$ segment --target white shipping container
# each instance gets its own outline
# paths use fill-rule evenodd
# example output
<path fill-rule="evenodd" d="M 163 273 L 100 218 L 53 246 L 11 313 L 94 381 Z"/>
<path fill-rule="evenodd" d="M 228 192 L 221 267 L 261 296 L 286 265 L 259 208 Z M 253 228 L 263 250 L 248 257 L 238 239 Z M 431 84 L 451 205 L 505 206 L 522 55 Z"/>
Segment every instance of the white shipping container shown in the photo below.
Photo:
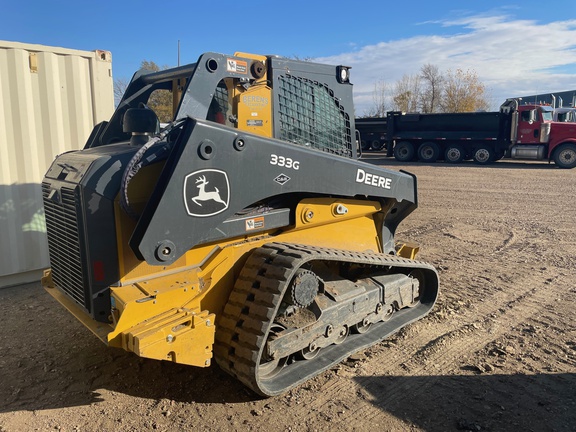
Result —
<path fill-rule="evenodd" d="M 114 109 L 111 53 L 107 51 L 85 51 L 5 41 L 0 41 L 0 287 L 14 285 L 39 280 L 43 269 L 49 267 L 48 249 L 40 183 L 45 173 L 57 154 L 83 147 L 95 124 L 109 119 Z"/>

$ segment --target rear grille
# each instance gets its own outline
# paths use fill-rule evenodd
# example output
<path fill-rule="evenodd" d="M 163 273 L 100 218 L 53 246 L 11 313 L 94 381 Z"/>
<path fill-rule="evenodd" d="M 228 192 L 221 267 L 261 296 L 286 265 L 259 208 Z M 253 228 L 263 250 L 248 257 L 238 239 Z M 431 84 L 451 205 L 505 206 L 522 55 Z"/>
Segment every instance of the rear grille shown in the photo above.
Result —
<path fill-rule="evenodd" d="M 280 76 L 278 90 L 280 139 L 343 156 L 352 157 L 352 140 L 350 120 L 340 102 L 326 85 L 300 77 L 286 76 Z"/>
<path fill-rule="evenodd" d="M 42 183 L 48 242 L 53 282 L 80 305 L 87 309 L 84 292 L 84 281 L 82 261 L 80 249 L 80 232 L 78 222 L 74 190 L 62 187 L 60 191 L 61 203 L 48 199 L 52 186 L 48 183 Z"/>

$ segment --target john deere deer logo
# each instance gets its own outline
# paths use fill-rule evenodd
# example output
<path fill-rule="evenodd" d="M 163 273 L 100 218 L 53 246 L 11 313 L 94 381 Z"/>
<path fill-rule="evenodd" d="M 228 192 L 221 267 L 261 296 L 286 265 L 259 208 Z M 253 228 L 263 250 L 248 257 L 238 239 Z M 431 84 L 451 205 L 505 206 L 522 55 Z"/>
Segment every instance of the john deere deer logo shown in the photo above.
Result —
<path fill-rule="evenodd" d="M 204 201 L 213 200 L 226 206 L 228 204 L 222 200 L 220 196 L 219 190 L 216 186 L 214 191 L 206 192 L 206 185 L 209 183 L 204 175 L 196 180 L 196 185 L 199 190 L 199 194 L 197 196 L 192 198 L 193 202 L 200 206 L 202 206 L 199 201 Z"/>
<path fill-rule="evenodd" d="M 186 210 L 190 216 L 205 217 L 216 215 L 227 209 L 229 204 L 229 183 L 227 175 L 224 171 L 212 169 L 207 169 L 194 172 L 186 176 L 184 187 L 184 198 Z"/>

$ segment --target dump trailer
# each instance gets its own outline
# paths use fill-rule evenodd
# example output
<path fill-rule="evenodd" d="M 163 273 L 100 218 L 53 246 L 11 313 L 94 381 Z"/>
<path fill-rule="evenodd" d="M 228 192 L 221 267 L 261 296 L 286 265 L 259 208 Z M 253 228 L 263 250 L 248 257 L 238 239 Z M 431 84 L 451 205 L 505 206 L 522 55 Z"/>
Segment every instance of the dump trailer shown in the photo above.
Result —
<path fill-rule="evenodd" d="M 385 148 L 388 156 L 394 156 L 398 161 L 406 162 L 417 160 L 424 162 L 434 162 L 440 159 L 450 163 L 459 163 L 466 159 L 471 159 L 480 164 L 488 164 L 507 156 L 513 159 L 544 160 L 553 161 L 561 168 L 574 168 L 576 164 L 576 129 L 572 123 L 553 122 L 553 107 L 538 105 L 521 105 L 517 99 L 507 99 L 497 112 L 447 113 L 438 113 L 428 114 L 391 111 L 383 118 L 368 118 L 356 119 L 356 127 L 359 133 L 363 149 L 381 150 Z"/>
<path fill-rule="evenodd" d="M 381 151 L 386 149 L 387 141 L 387 117 L 363 117 L 355 119 L 355 127 L 356 125 L 358 143 L 362 152 L 369 151 Z"/>
<path fill-rule="evenodd" d="M 83 150 L 58 155 L 42 182 L 51 265 L 42 280 L 46 290 L 106 344 L 149 358 L 202 367 L 215 363 L 261 396 L 275 396 L 313 377 L 356 352 L 373 345 L 429 313 L 437 298 L 439 282 L 434 266 L 414 260 L 418 246 L 394 240 L 397 227 L 417 206 L 416 177 L 358 161 L 349 68 L 243 53 L 232 55 L 205 53 L 196 63 L 159 72 L 139 71 L 134 76 L 111 119 L 96 126 Z M 150 101 L 157 92 L 171 92 L 176 110 L 173 121 L 161 129 Z"/>

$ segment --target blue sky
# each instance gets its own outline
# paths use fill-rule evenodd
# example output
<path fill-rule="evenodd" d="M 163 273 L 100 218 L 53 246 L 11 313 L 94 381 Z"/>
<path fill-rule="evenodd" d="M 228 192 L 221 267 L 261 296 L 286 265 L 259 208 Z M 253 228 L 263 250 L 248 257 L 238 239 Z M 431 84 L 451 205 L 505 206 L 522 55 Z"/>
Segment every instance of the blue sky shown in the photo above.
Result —
<path fill-rule="evenodd" d="M 576 0 L 560 0 L 552 2 L 527 0 L 471 1 L 414 0 L 405 2 L 376 1 L 269 1 L 265 2 L 213 1 L 114 1 L 102 0 L 98 2 L 30 0 L 26 2 L 5 1 L 0 16 L 0 39 L 83 50 L 105 49 L 112 52 L 114 77 L 129 79 L 143 60 L 151 60 L 160 65 L 177 66 L 179 40 L 181 64 L 194 62 L 203 51 L 230 53 L 238 51 L 310 58 L 326 63 L 351 65 L 357 115 L 362 115 L 373 103 L 372 95 L 376 81 L 393 83 L 406 74 L 417 74 L 421 66 L 427 63 L 437 65 L 441 70 L 472 69 L 486 85 L 492 102 L 495 107 L 507 97 L 576 89 Z"/>

